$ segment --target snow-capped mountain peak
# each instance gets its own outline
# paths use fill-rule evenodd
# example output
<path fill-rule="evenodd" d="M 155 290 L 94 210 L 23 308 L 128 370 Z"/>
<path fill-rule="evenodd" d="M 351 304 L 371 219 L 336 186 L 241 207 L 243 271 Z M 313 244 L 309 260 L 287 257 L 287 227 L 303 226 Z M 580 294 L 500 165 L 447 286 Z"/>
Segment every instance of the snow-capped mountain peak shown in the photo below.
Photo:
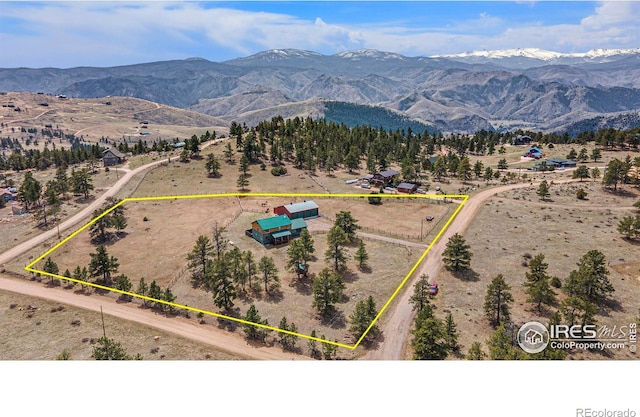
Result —
<path fill-rule="evenodd" d="M 593 49 L 587 52 L 581 53 L 565 53 L 550 51 L 538 48 L 519 48 L 515 49 L 473 51 L 456 54 L 436 55 L 431 57 L 438 58 L 450 58 L 454 59 L 475 58 L 498 59 L 507 58 L 524 58 L 535 59 L 545 61 L 552 61 L 560 59 L 577 59 L 581 58 L 588 59 L 592 59 L 605 58 L 618 55 L 625 55 L 640 54 L 640 49 Z"/>
<path fill-rule="evenodd" d="M 316 52 L 303 50 L 293 49 L 273 49 L 271 50 L 263 51 L 245 58 L 238 58 L 241 59 L 245 59 L 245 60 L 258 58 L 267 61 L 276 61 L 284 59 L 292 58 L 305 57 L 320 56 L 322 55 Z"/>
<path fill-rule="evenodd" d="M 359 49 L 361 50 L 346 51 L 335 54 L 337 57 L 356 60 L 364 58 L 370 58 L 382 60 L 387 60 L 394 59 L 405 60 L 405 57 L 402 55 L 394 53 L 381 51 L 373 49 Z"/>

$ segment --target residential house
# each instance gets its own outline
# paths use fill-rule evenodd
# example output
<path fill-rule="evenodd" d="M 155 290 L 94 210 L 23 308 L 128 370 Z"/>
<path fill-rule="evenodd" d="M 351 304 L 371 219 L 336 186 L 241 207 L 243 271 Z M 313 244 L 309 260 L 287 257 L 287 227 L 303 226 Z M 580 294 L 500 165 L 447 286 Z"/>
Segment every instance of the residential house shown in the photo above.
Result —
<path fill-rule="evenodd" d="M 0 198 L 2 198 L 5 202 L 9 202 L 14 200 L 16 199 L 16 195 L 9 190 L 4 188 L 0 188 Z"/>
<path fill-rule="evenodd" d="M 375 174 L 371 182 L 377 185 L 387 185 L 393 182 L 395 178 L 399 175 L 399 172 L 395 170 L 387 170 Z"/>
<path fill-rule="evenodd" d="M 541 150 L 541 149 L 535 146 L 532 146 L 526 153 L 525 151 L 524 157 L 528 157 L 536 159 L 541 159 L 544 155 Z"/>
<path fill-rule="evenodd" d="M 125 155 L 115 148 L 111 148 L 103 151 L 103 163 L 105 167 L 110 166 L 116 165 L 124 162 L 125 158 Z"/>
<path fill-rule="evenodd" d="M 419 185 L 415 184 L 402 182 L 396 187 L 397 191 L 403 193 L 407 193 L 411 194 L 417 191 Z"/>
<path fill-rule="evenodd" d="M 276 245 L 286 243 L 292 238 L 299 236 L 302 230 L 307 228 L 307 224 L 302 218 L 290 219 L 285 215 L 278 215 L 272 217 L 260 219 L 253 221 L 250 231 L 253 238 L 264 245 L 272 244 Z"/>
<path fill-rule="evenodd" d="M 577 166 L 577 162 L 575 161 L 559 158 L 549 158 L 543 161 L 539 161 L 534 165 L 533 170 L 537 171 L 542 170 L 560 169 L 569 168 L 573 168 Z"/>
<path fill-rule="evenodd" d="M 511 144 L 514 145 L 527 145 L 531 143 L 532 139 L 530 136 L 523 135 L 519 135 L 517 136 L 512 138 L 511 140 Z"/>

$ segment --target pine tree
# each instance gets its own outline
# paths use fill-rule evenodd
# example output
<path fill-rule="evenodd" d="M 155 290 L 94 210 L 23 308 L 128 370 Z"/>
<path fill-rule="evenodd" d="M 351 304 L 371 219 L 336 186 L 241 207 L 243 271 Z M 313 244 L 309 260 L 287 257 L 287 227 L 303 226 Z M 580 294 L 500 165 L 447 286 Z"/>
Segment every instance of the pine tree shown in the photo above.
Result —
<path fill-rule="evenodd" d="M 322 343 L 323 355 L 325 360 L 331 360 L 336 358 L 337 348 L 337 346 L 333 344 L 324 342 Z M 325 334 L 320 337 L 322 340 L 326 340 Z"/>
<path fill-rule="evenodd" d="M 494 328 L 503 323 L 509 323 L 510 317 L 509 304 L 513 302 L 513 297 L 510 291 L 510 286 L 506 283 L 502 274 L 498 274 L 492 281 L 488 287 L 484 305 L 484 311 L 491 324 Z"/>
<path fill-rule="evenodd" d="M 192 251 L 187 255 L 187 259 L 189 262 L 187 266 L 192 271 L 192 279 L 194 283 L 199 286 L 205 284 L 205 278 L 207 275 L 207 262 L 213 255 L 214 248 L 209 238 L 204 235 L 200 235 L 197 239 Z"/>
<path fill-rule="evenodd" d="M 528 296 L 527 302 L 537 305 L 535 306 L 539 313 L 542 309 L 542 305 L 552 305 L 555 301 L 555 294 L 551 288 L 550 283 L 551 277 L 547 274 L 548 264 L 544 262 L 544 254 L 537 254 L 531 261 L 529 265 L 529 272 L 526 273 L 526 281 L 524 285 Z"/>
<path fill-rule="evenodd" d="M 454 321 L 452 314 L 448 313 L 445 320 L 445 337 L 447 348 L 451 352 L 455 352 L 459 351 L 458 337 L 459 337 L 457 330 L 457 326 Z"/>
<path fill-rule="evenodd" d="M 443 261 L 448 269 L 457 272 L 469 269 L 472 255 L 470 251 L 470 246 L 466 244 L 465 239 L 460 234 L 456 233 L 449 240 L 443 253 Z"/>
<path fill-rule="evenodd" d="M 307 342 L 310 353 L 311 358 L 317 358 L 319 357 L 321 352 L 320 351 L 317 346 L 318 342 L 314 339 L 312 338 L 317 338 L 316 334 L 316 330 L 315 329 L 310 333 L 311 338 Z"/>
<path fill-rule="evenodd" d="M 458 178 L 464 182 L 467 181 L 471 180 L 472 176 L 472 170 L 470 162 L 468 157 L 464 156 L 460 161 L 457 168 L 457 174 Z"/>
<path fill-rule="evenodd" d="M 219 177 L 220 175 L 220 164 L 219 162 L 213 153 L 208 153 L 205 165 L 205 169 L 206 169 L 209 177 Z"/>
<path fill-rule="evenodd" d="M 486 355 L 482 349 L 482 347 L 481 343 L 476 341 L 472 343 L 471 347 L 470 347 L 466 357 L 467 360 L 483 360 L 486 356 Z"/>
<path fill-rule="evenodd" d="M 274 262 L 272 258 L 263 255 L 258 264 L 257 268 L 262 274 L 262 279 L 264 284 L 265 292 L 269 295 L 271 290 L 277 289 L 279 286 L 279 278 L 277 274 L 277 269 Z"/>
<path fill-rule="evenodd" d="M 106 248 L 103 246 L 98 246 L 95 253 L 90 254 L 91 259 L 89 269 L 90 275 L 93 277 L 102 277 L 102 283 L 107 286 L 111 285 L 111 274 L 117 272 L 119 265 L 117 258 L 108 255 Z"/>
<path fill-rule="evenodd" d="M 489 349 L 489 359 L 494 360 L 511 360 L 522 359 L 522 355 L 513 345 L 511 336 L 503 323 L 496 328 L 487 341 L 487 345 Z"/>
<path fill-rule="evenodd" d="M 209 286 L 212 291 L 214 303 L 217 307 L 228 310 L 234 305 L 233 301 L 237 296 L 236 288 L 231 277 L 229 254 L 225 254 L 220 258 L 212 261 L 211 277 Z"/>
<path fill-rule="evenodd" d="M 267 320 L 262 320 L 260 315 L 254 304 L 251 304 L 244 318 L 243 319 L 249 323 L 243 323 L 243 327 L 245 334 L 247 338 L 252 339 L 264 341 L 269 331 L 269 330 L 255 325 L 250 323 L 265 325 L 269 325 Z"/>
<path fill-rule="evenodd" d="M 363 240 L 360 240 L 358 246 L 357 250 L 355 253 L 354 258 L 358 263 L 358 268 L 361 270 L 365 267 L 369 258 L 369 256 L 366 250 L 365 244 L 364 244 Z"/>
<path fill-rule="evenodd" d="M 325 268 L 319 272 L 313 282 L 313 306 L 319 313 L 325 317 L 327 317 L 335 311 L 335 304 L 341 300 L 344 288 L 344 284 L 341 277 L 337 274 L 330 271 L 329 269 Z"/>
<path fill-rule="evenodd" d="M 544 200 L 550 196 L 550 188 L 549 183 L 545 180 L 543 180 L 540 184 L 536 192 L 536 194 L 541 198 L 539 199 Z"/>
<path fill-rule="evenodd" d="M 446 341 L 445 327 L 441 320 L 434 317 L 430 308 L 425 308 L 417 315 L 412 332 L 413 338 L 411 343 L 414 353 L 413 358 L 417 360 L 441 360 L 446 358 L 448 354 L 447 342 Z"/>
<path fill-rule="evenodd" d="M 419 279 L 414 285 L 414 291 L 409 301 L 413 304 L 413 310 L 419 312 L 429 305 L 430 293 L 430 285 L 428 281 L 428 275 L 422 274 Z"/>
<path fill-rule="evenodd" d="M 354 311 L 350 316 L 349 321 L 351 325 L 349 330 L 353 337 L 357 340 L 362 336 L 378 314 L 376 306 L 372 296 L 369 296 L 367 300 L 361 300 L 357 303 Z M 377 325 L 373 325 L 365 337 L 364 341 L 369 341 L 377 336 L 379 332 Z"/>
<path fill-rule="evenodd" d="M 333 268 L 335 272 L 342 271 L 346 266 L 346 259 L 344 246 L 348 243 L 348 239 L 347 235 L 341 227 L 334 225 L 330 230 L 327 236 L 327 240 L 328 248 L 325 253 L 325 261 L 333 263 Z"/>
<path fill-rule="evenodd" d="M 279 338 L 278 342 L 284 350 L 290 351 L 295 350 L 297 340 L 298 336 L 292 333 L 297 333 L 297 328 L 294 323 L 288 324 L 286 317 L 283 317 L 280 322 L 279 329 L 286 331 L 284 332 L 279 332 L 278 336 Z M 292 332 L 290 333 L 285 333 L 288 332 Z"/>
<path fill-rule="evenodd" d="M 355 238 L 355 234 L 357 230 L 361 228 L 358 224 L 357 226 L 358 221 L 352 216 L 350 211 L 341 211 L 337 213 L 334 225 L 342 229 L 347 236 L 348 242 L 352 242 Z"/>

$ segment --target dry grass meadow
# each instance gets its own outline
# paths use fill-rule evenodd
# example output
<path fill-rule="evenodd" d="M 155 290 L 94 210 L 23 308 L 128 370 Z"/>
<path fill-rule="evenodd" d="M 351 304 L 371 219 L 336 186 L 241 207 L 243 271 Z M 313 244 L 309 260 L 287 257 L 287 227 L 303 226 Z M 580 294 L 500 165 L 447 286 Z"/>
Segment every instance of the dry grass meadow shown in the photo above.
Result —
<path fill-rule="evenodd" d="M 322 217 L 309 222 L 316 249 L 316 259 L 310 263 L 310 276 L 298 281 L 292 273 L 285 271 L 287 246 L 266 248 L 243 233 L 253 220 L 271 215 L 272 207 L 292 201 L 290 197 L 244 197 L 227 197 L 176 199 L 153 201 L 132 201 L 125 204 L 128 226 L 120 237 L 106 245 L 109 254 L 116 257 L 120 264 L 119 273 L 124 273 L 132 280 L 134 290 L 142 276 L 148 284 L 154 279 L 162 288 L 169 286 L 177 298 L 175 302 L 227 315 L 242 317 L 251 303 L 255 304 L 262 317 L 268 319 L 270 324 L 276 327 L 283 316 L 297 324 L 300 333 L 309 334 L 315 329 L 319 335 L 348 344 L 356 342 L 348 333 L 348 319 L 357 302 L 372 294 L 380 310 L 435 236 L 450 214 L 448 205 L 423 199 L 388 199 L 380 206 L 369 205 L 365 199 L 333 198 L 316 198 Z M 226 235 L 232 246 L 252 251 L 256 260 L 263 256 L 271 256 L 275 261 L 280 279 L 280 290 L 273 295 L 267 295 L 264 291 L 241 294 L 230 312 L 221 311 L 213 305 L 211 294 L 205 290 L 193 288 L 186 258 L 200 234 L 210 235 L 215 225 L 228 228 Z M 360 223 L 376 230 L 365 230 L 363 235 L 370 258 L 368 268 L 360 271 L 353 260 L 355 245 L 349 247 L 348 271 L 344 275 L 346 287 L 344 301 L 338 304 L 338 314 L 330 320 L 321 320 L 312 307 L 311 284 L 316 273 L 328 265 L 324 260 L 326 245 L 326 232 L 332 224 L 332 215 L 341 210 L 350 211 Z M 91 243 L 89 231 L 86 229 L 49 255 L 58 265 L 61 272 L 89 264 L 91 252 L 95 251 L 95 245 Z M 419 233 L 420 219 L 428 213 L 436 218 L 428 231 L 425 221 L 424 241 L 420 242 L 416 237 L 410 246 L 395 242 L 396 228 L 402 228 L 402 222 L 390 220 L 400 213 L 405 213 L 416 225 L 412 233 Z M 236 327 L 227 321 L 224 325 L 233 331 Z"/>
<path fill-rule="evenodd" d="M 604 253 L 609 264 L 610 279 L 615 289 L 613 296 L 619 307 L 601 310 L 597 318 L 598 324 L 622 326 L 637 320 L 640 301 L 640 270 L 638 245 L 623 239 L 616 229 L 619 219 L 633 213 L 632 205 L 640 196 L 637 189 L 628 188 L 630 195 L 624 197 L 603 191 L 601 185 L 586 182 L 551 186 L 551 201 L 541 202 L 535 192 L 536 186 L 500 194 L 488 200 L 464 235 L 474 254 L 471 263 L 472 273 L 459 278 L 444 270 L 439 278 L 440 291 L 435 301 L 439 315 L 452 312 L 459 329 L 462 352 L 466 353 L 472 342 L 480 341 L 487 352 L 485 343 L 492 330 L 484 316 L 483 305 L 487 287 L 493 277 L 502 273 L 510 287 L 515 300 L 511 308 L 512 319 L 518 326 L 533 319 L 547 323 L 549 312 L 541 315 L 527 303 L 523 285 L 527 270 L 526 257 L 542 253 L 549 266 L 548 273 L 564 280 L 582 256 L 590 250 L 597 249 Z M 636 357 L 627 350 L 612 350 L 603 354 L 597 353 L 572 352 L 569 359 L 603 359 L 607 358 L 632 359 Z M 579 185 L 589 192 L 589 201 L 576 200 L 575 191 Z M 562 299 L 562 291 L 556 289 L 558 296 Z"/>
<path fill-rule="evenodd" d="M 54 360 L 65 348 L 70 354 L 72 360 L 90 360 L 95 340 L 102 336 L 102 322 L 100 314 L 36 298 L 8 292 L 0 292 L 0 360 Z M 132 322 L 105 315 L 105 326 L 107 336 L 120 342 L 130 355 L 140 353 L 145 360 L 231 360 L 244 358 L 234 354 L 216 349 L 181 337 Z"/>

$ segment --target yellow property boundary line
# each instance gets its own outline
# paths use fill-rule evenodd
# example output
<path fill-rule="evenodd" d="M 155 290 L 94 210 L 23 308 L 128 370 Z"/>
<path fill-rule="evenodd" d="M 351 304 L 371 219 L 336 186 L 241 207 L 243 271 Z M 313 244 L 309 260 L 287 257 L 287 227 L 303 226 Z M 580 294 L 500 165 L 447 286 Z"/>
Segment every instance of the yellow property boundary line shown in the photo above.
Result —
<path fill-rule="evenodd" d="M 141 197 L 125 198 L 96 217 L 48 250 L 25 267 L 26 271 L 81 284 L 137 298 L 203 314 L 269 330 L 288 334 L 352 350 L 356 349 L 388 307 L 453 220 L 469 198 L 469 195 L 417 194 L 406 195 L 398 194 L 375 194 L 375 197 L 387 198 L 436 199 L 458 199 L 462 200 L 456 209 L 435 237 L 398 286 L 373 320 L 354 345 L 350 345 L 277 328 L 272 326 L 254 323 L 242 319 L 192 307 L 185 305 L 152 298 L 146 296 L 72 278 L 35 269 L 34 265 L 41 261 L 61 246 L 121 205 L 128 202 L 207 198 L 222 197 L 307 197 L 330 198 L 367 198 L 373 196 L 372 194 L 332 194 L 300 193 L 296 194 L 284 193 L 221 193 L 219 194 L 179 195 L 175 196 Z"/>

